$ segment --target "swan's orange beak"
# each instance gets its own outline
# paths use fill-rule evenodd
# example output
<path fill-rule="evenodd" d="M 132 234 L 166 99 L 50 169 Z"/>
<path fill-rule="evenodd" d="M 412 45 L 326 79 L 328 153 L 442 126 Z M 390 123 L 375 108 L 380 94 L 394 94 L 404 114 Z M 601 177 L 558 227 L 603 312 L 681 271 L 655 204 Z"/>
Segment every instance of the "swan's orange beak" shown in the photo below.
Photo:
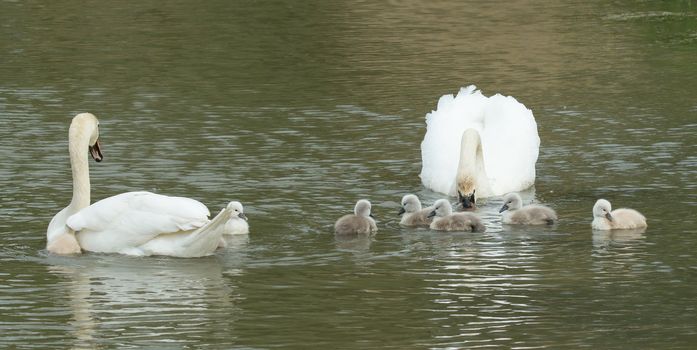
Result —
<path fill-rule="evenodd" d="M 100 143 L 98 139 L 97 140 L 94 145 L 89 147 L 89 152 L 92 157 L 95 161 L 100 162 L 103 160 L 103 156 L 101 151 L 100 148 Z"/>

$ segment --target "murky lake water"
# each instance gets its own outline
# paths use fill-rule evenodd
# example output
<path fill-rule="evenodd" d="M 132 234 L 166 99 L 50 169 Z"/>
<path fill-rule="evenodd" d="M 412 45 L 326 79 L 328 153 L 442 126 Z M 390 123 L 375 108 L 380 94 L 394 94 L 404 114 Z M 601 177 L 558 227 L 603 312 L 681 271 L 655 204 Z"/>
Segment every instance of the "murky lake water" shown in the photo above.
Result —
<path fill-rule="evenodd" d="M 306 1 L 302 2 L 66 2 L 0 1 L 0 262 L 0 347 L 5 348 L 413 348 L 693 348 L 697 338 L 697 9 L 693 2 L 575 1 L 557 4 L 523 1 L 512 3 Z M 488 199 L 479 210 L 490 229 L 483 234 L 446 234 L 400 228 L 397 214 L 400 196 L 413 191 L 429 203 L 441 197 L 420 185 L 420 142 L 425 132 L 424 114 L 435 108 L 438 98 L 474 82 L 488 95 L 498 92 L 515 97 L 534 111 L 542 141 L 535 191 L 526 194 L 555 208 L 562 218 L 557 226 L 514 230 L 502 227 L 497 212 L 501 198 Z M 93 200 L 126 191 L 144 190 L 199 199 L 216 212 L 230 200 L 241 200 L 250 218 L 251 235 L 232 242 L 230 249 L 202 259 L 140 258 L 94 254 L 72 257 L 51 256 L 44 251 L 46 227 L 52 216 L 71 200 L 66 131 L 72 115 L 87 110 L 99 116 L 105 161 L 91 166 Z M 645 233 L 593 234 L 590 227 L 592 205 L 599 196 L 644 212 L 650 224 Z M 371 199 L 380 230 L 374 240 L 335 241 L 332 224 L 361 198 Z"/>

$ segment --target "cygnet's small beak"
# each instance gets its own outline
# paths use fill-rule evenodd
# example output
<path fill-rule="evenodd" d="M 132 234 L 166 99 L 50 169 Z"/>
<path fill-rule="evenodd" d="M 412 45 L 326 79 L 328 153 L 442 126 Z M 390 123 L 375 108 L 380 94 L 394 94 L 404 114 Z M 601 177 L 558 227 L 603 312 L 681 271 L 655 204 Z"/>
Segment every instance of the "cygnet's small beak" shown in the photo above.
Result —
<path fill-rule="evenodd" d="M 247 216 L 243 213 L 241 213 L 237 216 L 240 218 L 245 220 L 246 221 L 248 220 Z"/>
<path fill-rule="evenodd" d="M 401 207 L 398 213 L 398 216 L 400 216 L 404 214 L 406 212 L 404 208 L 402 207 Z"/>
<path fill-rule="evenodd" d="M 100 143 L 98 139 L 97 140 L 93 146 L 89 146 L 89 152 L 92 157 L 95 161 L 100 162 L 103 160 L 103 156 L 100 147 Z"/>
<path fill-rule="evenodd" d="M 436 211 L 434 211 L 436 210 L 432 211 L 428 214 L 427 218 L 431 218 L 435 216 L 436 216 Z"/>
<path fill-rule="evenodd" d="M 509 209 L 508 205 L 506 204 L 505 204 L 500 208 L 499 213 L 501 213 Z"/>
<path fill-rule="evenodd" d="M 371 212 L 369 215 L 369 217 L 370 217 L 374 219 L 375 219 L 373 215 L 372 214 Z"/>
<path fill-rule="evenodd" d="M 608 212 L 605 216 L 609 221 L 613 221 L 613 219 L 610 213 Z"/>

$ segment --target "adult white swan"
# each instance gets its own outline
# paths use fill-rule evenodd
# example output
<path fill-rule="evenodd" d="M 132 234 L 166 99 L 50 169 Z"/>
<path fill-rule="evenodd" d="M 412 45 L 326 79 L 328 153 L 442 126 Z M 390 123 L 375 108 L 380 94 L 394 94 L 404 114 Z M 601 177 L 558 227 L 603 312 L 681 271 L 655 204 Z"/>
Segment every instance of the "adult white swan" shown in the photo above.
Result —
<path fill-rule="evenodd" d="M 99 134 L 97 117 L 89 113 L 82 113 L 74 117 L 69 128 L 69 150 L 73 181 L 73 195 L 70 204 L 53 217 L 47 231 L 47 250 L 52 253 L 61 254 L 76 254 L 83 250 L 95 252 L 116 253 L 135 255 L 164 255 L 182 257 L 197 257 L 210 254 L 218 247 L 227 221 L 241 213 L 233 203 L 223 210 L 212 220 L 208 220 L 209 212 L 205 205 L 195 200 L 181 197 L 172 197 L 146 192 L 128 192 L 107 198 L 90 205 L 90 184 L 87 151 L 98 162 L 103 159 L 98 138 Z"/>
<path fill-rule="evenodd" d="M 473 85 L 461 89 L 457 96 L 450 94 L 442 96 L 439 100 L 436 110 L 426 115 L 427 131 L 421 144 L 422 166 L 420 177 L 424 186 L 434 191 L 454 196 L 458 195 L 465 209 L 474 204 L 475 192 L 477 197 L 490 197 L 523 190 L 533 185 L 535 180 L 535 166 L 538 156 L 540 140 L 537 131 L 537 125 L 531 111 L 512 97 L 506 97 L 499 94 L 489 97 L 485 96 Z"/>

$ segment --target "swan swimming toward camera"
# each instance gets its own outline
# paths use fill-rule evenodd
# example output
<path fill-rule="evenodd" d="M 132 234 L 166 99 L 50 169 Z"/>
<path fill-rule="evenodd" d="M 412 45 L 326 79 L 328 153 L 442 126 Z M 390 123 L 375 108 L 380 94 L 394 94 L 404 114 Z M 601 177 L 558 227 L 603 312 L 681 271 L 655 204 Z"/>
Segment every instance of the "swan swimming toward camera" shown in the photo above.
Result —
<path fill-rule="evenodd" d="M 73 118 L 69 131 L 69 150 L 73 181 L 73 196 L 69 205 L 53 217 L 47 231 L 47 251 L 57 254 L 76 254 L 85 251 L 145 256 L 150 255 L 164 255 L 180 257 L 197 257 L 211 254 L 218 247 L 220 239 L 225 232 L 225 226 L 228 221 L 242 214 L 232 202 L 215 217 L 209 220 L 210 213 L 206 206 L 193 199 L 181 197 L 172 197 L 146 192 L 128 192 L 103 199 L 90 206 L 90 183 L 87 151 L 98 162 L 103 159 L 99 141 L 99 123 L 96 117 L 89 113 L 81 113 Z"/>
<path fill-rule="evenodd" d="M 453 196 L 458 196 L 465 208 L 472 206 L 476 196 L 480 198 L 503 195 L 510 192 L 517 192 L 533 186 L 535 179 L 535 165 L 538 157 L 540 141 L 537 130 L 537 125 L 532 112 L 514 98 L 497 94 L 490 97 L 484 96 L 473 84 L 460 90 L 456 97 L 451 94 L 440 97 L 436 110 L 426 115 L 427 131 L 421 144 L 422 166 L 420 177 L 423 185 L 431 190 Z"/>

